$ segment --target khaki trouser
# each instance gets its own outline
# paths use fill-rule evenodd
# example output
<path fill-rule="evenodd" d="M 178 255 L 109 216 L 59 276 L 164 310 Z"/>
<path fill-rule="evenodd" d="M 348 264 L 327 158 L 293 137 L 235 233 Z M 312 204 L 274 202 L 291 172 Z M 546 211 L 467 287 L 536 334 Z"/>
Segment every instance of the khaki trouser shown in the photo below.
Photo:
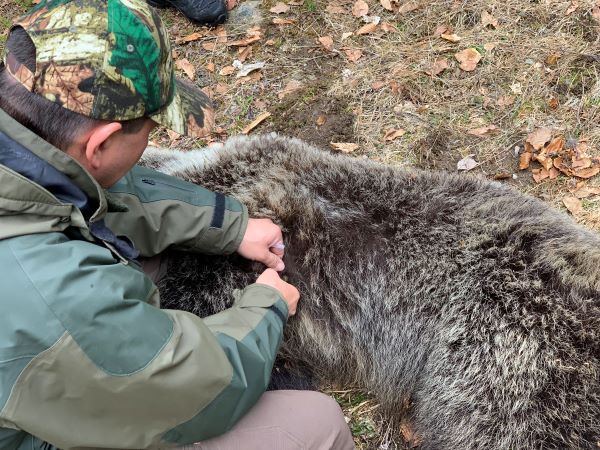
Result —
<path fill-rule="evenodd" d="M 223 435 L 192 445 L 181 447 L 181 449 L 198 450 L 343 450 L 355 449 L 352 436 L 339 406 L 332 398 L 319 392 L 283 390 L 265 392 L 257 403 L 233 428 Z M 143 270 L 155 282 L 166 273 L 166 264 L 162 264 L 159 257 L 141 260 Z"/>

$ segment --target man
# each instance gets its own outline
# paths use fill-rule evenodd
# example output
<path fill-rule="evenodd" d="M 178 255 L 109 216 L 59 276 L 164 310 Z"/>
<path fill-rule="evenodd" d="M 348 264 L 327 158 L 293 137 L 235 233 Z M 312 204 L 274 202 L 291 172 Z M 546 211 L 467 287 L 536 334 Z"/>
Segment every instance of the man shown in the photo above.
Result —
<path fill-rule="evenodd" d="M 338 405 L 323 394 L 286 391 L 264 393 L 287 317 L 294 314 L 299 295 L 295 288 L 281 280 L 275 271 L 283 269 L 282 233 L 271 221 L 248 219 L 246 208 L 236 200 L 134 165 L 142 153 L 155 122 L 190 135 L 204 134 L 213 117 L 209 101 L 197 88 L 174 79 L 168 38 L 157 14 L 141 0 L 47 0 L 16 21 L 8 39 L 0 77 L 0 324 L 0 449 L 143 448 L 186 445 L 201 441 L 197 448 L 352 448 L 352 440 Z M 203 320 L 182 311 L 160 310 L 157 288 L 138 266 L 137 256 L 151 257 L 170 247 L 217 254 L 235 252 L 271 267 L 240 293 L 233 308 Z"/>
<path fill-rule="evenodd" d="M 217 25 L 226 21 L 228 12 L 226 0 L 146 0 L 152 6 L 160 8 L 173 7 L 177 9 L 189 19 L 200 24 L 213 25 Z"/>

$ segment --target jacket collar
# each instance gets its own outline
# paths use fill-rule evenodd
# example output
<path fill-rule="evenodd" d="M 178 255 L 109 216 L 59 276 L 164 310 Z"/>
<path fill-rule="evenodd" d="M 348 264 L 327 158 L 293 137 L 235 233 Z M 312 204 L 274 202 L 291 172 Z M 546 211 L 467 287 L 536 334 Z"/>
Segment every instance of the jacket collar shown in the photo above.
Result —
<path fill-rule="evenodd" d="M 0 131 L 10 139 L 28 151 L 39 160 L 48 163 L 48 168 L 44 176 L 51 176 L 50 172 L 63 174 L 67 178 L 60 182 L 69 181 L 83 193 L 87 199 L 90 210 L 86 219 L 93 222 L 101 219 L 107 212 L 107 201 L 104 191 L 94 178 L 75 160 L 64 152 L 56 148 L 35 134 L 15 120 L 0 108 Z M 28 174 L 22 174 L 25 178 L 30 179 L 30 183 L 37 186 L 29 186 L 32 191 L 40 185 L 30 178 Z M 0 197 L 11 196 L 0 186 Z M 62 204 L 53 194 L 56 203 Z M 21 194 L 26 196 L 26 192 Z"/>

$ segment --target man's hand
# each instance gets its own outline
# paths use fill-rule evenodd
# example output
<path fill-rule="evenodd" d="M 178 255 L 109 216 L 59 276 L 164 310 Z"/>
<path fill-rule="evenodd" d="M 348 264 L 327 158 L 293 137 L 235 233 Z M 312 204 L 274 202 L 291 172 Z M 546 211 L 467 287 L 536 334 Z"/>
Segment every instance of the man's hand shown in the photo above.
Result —
<path fill-rule="evenodd" d="M 240 255 L 248 259 L 261 262 L 268 267 L 277 271 L 283 271 L 285 267 L 282 259 L 284 254 L 284 249 L 282 233 L 280 227 L 276 225 L 269 219 L 249 219 L 246 231 L 242 241 L 237 251 Z"/>
<path fill-rule="evenodd" d="M 289 316 L 295 315 L 298 301 L 300 296 L 299 291 L 292 285 L 281 279 L 276 271 L 272 269 L 266 269 L 257 279 L 256 283 L 270 286 L 278 290 L 288 305 Z"/>

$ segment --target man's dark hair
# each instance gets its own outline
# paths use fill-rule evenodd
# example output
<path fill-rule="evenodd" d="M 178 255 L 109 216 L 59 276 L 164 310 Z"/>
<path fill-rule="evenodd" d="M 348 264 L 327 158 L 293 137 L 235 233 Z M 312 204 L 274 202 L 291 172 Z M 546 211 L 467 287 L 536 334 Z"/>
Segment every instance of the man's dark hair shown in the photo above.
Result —
<path fill-rule="evenodd" d="M 16 120 L 42 138 L 56 147 L 64 151 L 75 142 L 77 136 L 88 131 L 102 122 L 71 111 L 36 94 L 29 91 L 12 77 L 3 64 L 0 64 L 0 108 Z M 16 28 L 11 31 L 6 42 L 6 48 L 14 55 L 15 59 L 35 73 L 36 61 L 36 49 L 32 40 L 22 28 Z M 122 122 L 124 133 L 137 133 L 143 126 L 146 119 L 141 118 Z"/>

